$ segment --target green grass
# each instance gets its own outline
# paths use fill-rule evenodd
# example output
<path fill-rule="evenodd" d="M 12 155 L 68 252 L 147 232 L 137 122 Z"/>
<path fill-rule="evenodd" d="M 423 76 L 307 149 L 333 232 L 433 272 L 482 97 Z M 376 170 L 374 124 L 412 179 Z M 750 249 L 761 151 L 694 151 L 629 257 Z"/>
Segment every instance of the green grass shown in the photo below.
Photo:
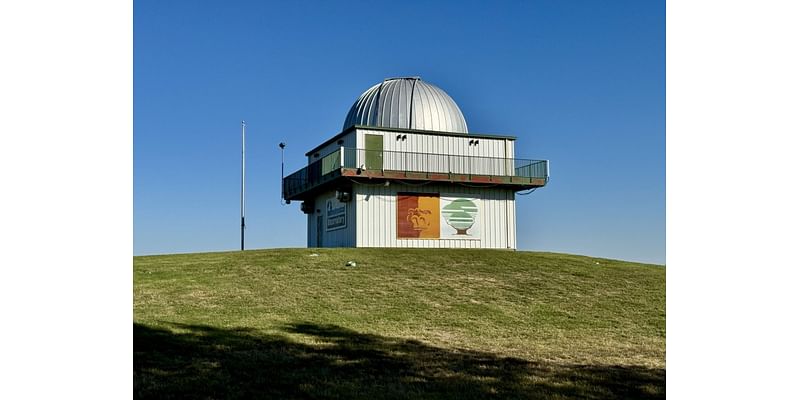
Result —
<path fill-rule="evenodd" d="M 562 254 L 481 250 L 389 249 L 279 249 L 239 252 L 134 257 L 134 395 L 138 398 L 565 398 L 663 398 L 665 394 L 665 267 Z M 356 267 L 344 266 L 350 260 L 358 262 Z"/>

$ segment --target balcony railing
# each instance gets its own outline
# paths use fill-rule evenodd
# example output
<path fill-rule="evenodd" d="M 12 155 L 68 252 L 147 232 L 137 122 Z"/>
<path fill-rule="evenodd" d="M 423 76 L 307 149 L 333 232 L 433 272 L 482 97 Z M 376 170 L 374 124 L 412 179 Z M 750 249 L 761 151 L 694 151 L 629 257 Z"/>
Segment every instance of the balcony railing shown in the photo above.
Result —
<path fill-rule="evenodd" d="M 336 172 L 344 168 L 355 169 L 361 171 L 399 171 L 419 173 L 476 176 L 515 177 L 541 179 L 546 182 L 549 177 L 549 164 L 547 160 L 536 160 L 441 154 L 370 150 L 341 147 L 285 178 L 283 184 L 284 196 L 288 199 L 339 176 Z"/>

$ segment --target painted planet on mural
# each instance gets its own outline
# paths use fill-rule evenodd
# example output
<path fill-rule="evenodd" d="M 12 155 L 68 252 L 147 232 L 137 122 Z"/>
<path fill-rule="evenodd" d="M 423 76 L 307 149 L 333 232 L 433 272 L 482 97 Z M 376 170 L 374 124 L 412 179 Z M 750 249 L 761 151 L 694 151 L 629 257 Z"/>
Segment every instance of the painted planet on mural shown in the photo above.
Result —
<path fill-rule="evenodd" d="M 467 231 L 472 227 L 475 222 L 475 216 L 478 212 L 478 208 L 473 201 L 466 199 L 460 198 L 454 200 L 442 208 L 441 212 L 444 218 L 446 223 L 457 231 L 456 235 L 468 235 Z"/>

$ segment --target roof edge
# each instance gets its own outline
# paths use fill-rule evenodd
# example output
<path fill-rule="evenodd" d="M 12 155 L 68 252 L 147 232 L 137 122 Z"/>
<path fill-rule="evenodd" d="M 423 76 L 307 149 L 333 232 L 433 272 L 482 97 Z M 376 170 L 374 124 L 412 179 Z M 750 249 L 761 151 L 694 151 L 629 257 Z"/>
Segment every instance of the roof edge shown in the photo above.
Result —
<path fill-rule="evenodd" d="M 493 134 L 451 132 L 435 131 L 387 127 L 383 127 L 362 125 L 351 125 L 351 126 L 330 138 L 306 153 L 305 156 L 309 156 L 321 148 L 335 141 L 345 135 L 357 129 L 382 131 L 391 132 L 395 132 L 416 133 L 443 136 L 451 136 L 477 138 L 488 139 L 498 139 L 517 140 L 516 136 Z"/>

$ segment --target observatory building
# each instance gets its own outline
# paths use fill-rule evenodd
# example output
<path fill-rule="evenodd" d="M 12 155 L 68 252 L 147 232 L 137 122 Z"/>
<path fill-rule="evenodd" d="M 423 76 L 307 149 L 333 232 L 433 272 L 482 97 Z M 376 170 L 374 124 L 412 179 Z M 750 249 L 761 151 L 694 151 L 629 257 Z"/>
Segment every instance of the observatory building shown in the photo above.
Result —
<path fill-rule="evenodd" d="M 306 153 L 309 165 L 283 178 L 283 197 L 287 202 L 302 201 L 301 209 L 308 217 L 308 247 L 396 247 L 516 249 L 515 193 L 545 186 L 549 178 L 548 160 L 515 159 L 515 136 L 469 133 L 463 113 L 450 96 L 441 89 L 416 77 L 388 78 L 371 87 L 358 97 L 345 118 L 343 130 Z"/>

